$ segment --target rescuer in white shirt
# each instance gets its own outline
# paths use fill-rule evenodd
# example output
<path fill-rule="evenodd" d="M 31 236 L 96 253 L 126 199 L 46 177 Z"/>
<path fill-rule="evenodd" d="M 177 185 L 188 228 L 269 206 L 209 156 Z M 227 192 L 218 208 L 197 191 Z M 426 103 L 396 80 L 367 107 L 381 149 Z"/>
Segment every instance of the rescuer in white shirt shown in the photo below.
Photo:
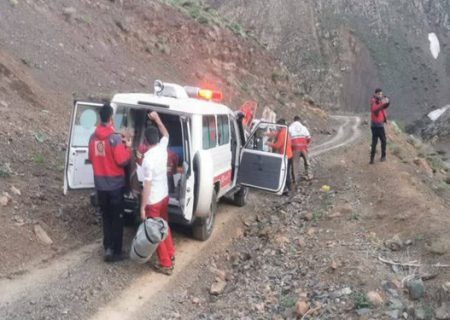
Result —
<path fill-rule="evenodd" d="M 291 137 L 292 141 L 293 159 L 293 176 L 295 180 L 295 184 L 299 182 L 301 176 L 300 169 L 300 159 L 302 158 L 304 162 L 305 172 L 305 178 L 308 180 L 312 179 L 312 176 L 310 172 L 310 168 L 308 152 L 308 148 L 311 141 L 311 137 L 308 129 L 302 124 L 299 116 L 295 116 L 294 121 L 289 127 L 289 133 Z"/>
<path fill-rule="evenodd" d="M 141 219 L 160 217 L 168 222 L 168 208 L 169 198 L 167 174 L 167 164 L 168 154 L 167 149 L 169 141 L 169 133 L 156 112 L 151 112 L 148 116 L 150 120 L 154 121 L 156 126 L 150 125 L 145 131 L 145 138 L 149 148 L 145 153 L 142 166 L 144 178 L 144 184 L 141 201 L 140 213 Z M 160 243 L 157 249 L 159 264 L 155 266 L 156 271 L 168 275 L 172 274 L 175 251 L 170 231 L 169 231 L 166 239 Z M 158 138 L 161 132 L 162 138 Z"/>

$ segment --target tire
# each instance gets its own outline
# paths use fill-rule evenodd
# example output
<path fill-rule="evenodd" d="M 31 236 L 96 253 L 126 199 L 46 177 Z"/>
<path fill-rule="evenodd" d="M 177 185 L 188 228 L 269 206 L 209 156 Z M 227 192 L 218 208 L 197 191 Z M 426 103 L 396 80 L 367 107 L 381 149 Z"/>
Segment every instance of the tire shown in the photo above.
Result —
<path fill-rule="evenodd" d="M 246 205 L 247 204 L 249 189 L 246 187 L 241 187 L 233 196 L 233 204 L 239 207 L 242 207 Z"/>
<path fill-rule="evenodd" d="M 209 213 L 208 217 L 200 217 L 195 220 L 192 230 L 193 234 L 193 238 L 200 241 L 205 241 L 209 238 L 212 233 L 214 225 L 216 212 L 217 212 L 217 195 L 216 191 L 213 191 L 210 207 Z"/>

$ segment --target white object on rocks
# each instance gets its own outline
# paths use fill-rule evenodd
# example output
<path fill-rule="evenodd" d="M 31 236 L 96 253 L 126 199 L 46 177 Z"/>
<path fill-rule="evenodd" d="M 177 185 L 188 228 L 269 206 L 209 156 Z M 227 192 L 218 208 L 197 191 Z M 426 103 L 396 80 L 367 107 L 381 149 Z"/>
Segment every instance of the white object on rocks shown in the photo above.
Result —
<path fill-rule="evenodd" d="M 47 245 L 51 245 L 53 242 L 52 240 L 44 230 L 39 224 L 36 224 L 34 227 L 34 231 L 37 237 L 42 243 Z"/>
<path fill-rule="evenodd" d="M 7 206 L 9 202 L 9 198 L 3 195 L 1 196 L 0 197 L 0 205 L 3 206 Z"/>
<path fill-rule="evenodd" d="M 436 109 L 432 111 L 427 115 L 433 122 L 437 120 L 440 117 L 449 109 L 450 109 L 450 105 L 447 105 L 441 108 L 437 109 Z"/>
<path fill-rule="evenodd" d="M 8 204 L 12 199 L 12 197 L 8 194 L 10 193 L 4 192 L 3 193 L 1 197 L 0 195 L 0 202 L 1 206 L 7 206 Z"/>
<path fill-rule="evenodd" d="M 143 221 L 138 228 L 137 232 L 132 242 L 130 253 L 130 258 L 135 261 L 139 263 L 145 263 L 150 259 L 152 255 L 156 250 L 160 242 L 165 240 L 167 236 L 169 229 L 167 222 L 161 218 L 150 218 Z"/>
<path fill-rule="evenodd" d="M 11 186 L 10 189 L 12 193 L 16 195 L 21 196 L 21 191 L 17 188 L 15 186 Z"/>
<path fill-rule="evenodd" d="M 428 37 L 430 44 L 430 49 L 431 53 L 435 60 L 436 59 L 437 59 L 440 53 L 440 43 L 438 38 L 436 34 L 434 33 L 430 33 L 429 32 Z"/>

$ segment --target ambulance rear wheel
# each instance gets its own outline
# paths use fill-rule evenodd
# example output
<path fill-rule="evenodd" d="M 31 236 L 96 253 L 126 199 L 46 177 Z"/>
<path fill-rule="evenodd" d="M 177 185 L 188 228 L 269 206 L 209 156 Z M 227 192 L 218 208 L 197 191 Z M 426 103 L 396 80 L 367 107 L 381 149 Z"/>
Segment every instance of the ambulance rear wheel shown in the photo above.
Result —
<path fill-rule="evenodd" d="M 249 191 L 249 189 L 245 187 L 241 187 L 234 195 L 233 198 L 233 202 L 235 206 L 241 207 L 245 206 L 247 203 Z"/>
<path fill-rule="evenodd" d="M 214 225 L 216 212 L 217 212 L 217 195 L 216 191 L 213 191 L 209 212 L 207 217 L 202 217 L 197 218 L 194 224 L 193 229 L 193 235 L 194 239 L 204 241 L 208 239 L 212 233 Z"/>

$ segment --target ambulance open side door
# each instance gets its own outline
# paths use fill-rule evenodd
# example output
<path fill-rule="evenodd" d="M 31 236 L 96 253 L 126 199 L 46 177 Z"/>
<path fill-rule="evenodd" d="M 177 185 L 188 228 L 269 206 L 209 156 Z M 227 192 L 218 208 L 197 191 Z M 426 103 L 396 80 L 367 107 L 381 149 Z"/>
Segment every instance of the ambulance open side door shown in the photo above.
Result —
<path fill-rule="evenodd" d="M 180 117 L 182 127 L 183 143 L 183 150 L 184 154 L 183 161 L 183 171 L 181 179 L 180 205 L 184 217 L 187 221 L 191 221 L 193 216 L 194 202 L 194 193 L 195 175 L 193 169 L 193 159 L 191 141 L 191 136 L 190 123 L 189 118 L 185 117 Z"/>
<path fill-rule="evenodd" d="M 64 177 L 64 195 L 69 190 L 77 190 L 94 188 L 93 170 L 88 158 L 88 148 L 90 137 L 94 132 L 98 123 L 100 122 L 98 110 L 103 106 L 99 103 L 83 102 L 75 101 L 71 121 L 71 125 L 66 154 Z"/>
<path fill-rule="evenodd" d="M 238 177 L 238 184 L 244 186 L 261 190 L 281 195 L 284 191 L 287 175 L 288 161 L 286 155 L 286 151 L 288 134 L 287 126 L 264 122 L 260 122 L 252 131 L 244 146 L 241 150 Z"/>

